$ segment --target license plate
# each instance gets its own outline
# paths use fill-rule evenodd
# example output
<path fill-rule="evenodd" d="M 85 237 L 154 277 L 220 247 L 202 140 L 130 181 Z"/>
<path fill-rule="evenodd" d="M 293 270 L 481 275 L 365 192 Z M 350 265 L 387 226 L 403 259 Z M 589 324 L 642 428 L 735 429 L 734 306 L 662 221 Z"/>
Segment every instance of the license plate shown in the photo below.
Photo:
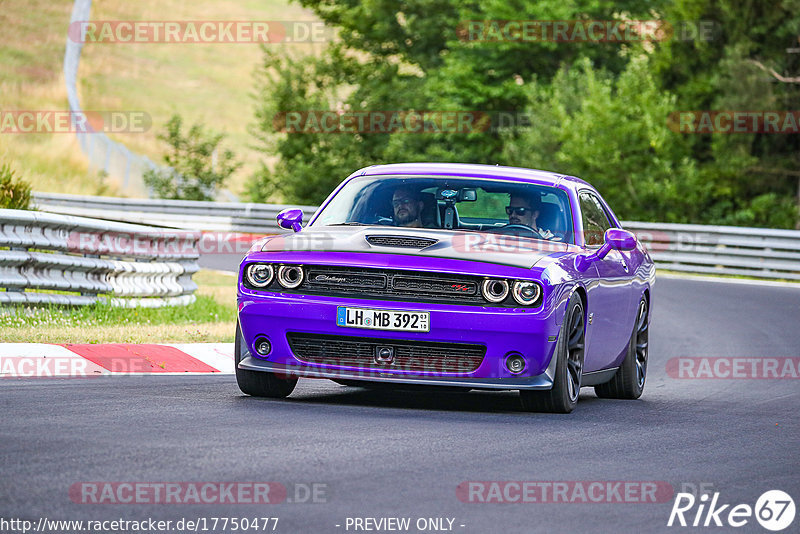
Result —
<path fill-rule="evenodd" d="M 363 308 L 345 307 L 337 307 L 337 326 L 383 330 L 425 332 L 430 331 L 430 321 L 429 312 L 384 310 Z"/>

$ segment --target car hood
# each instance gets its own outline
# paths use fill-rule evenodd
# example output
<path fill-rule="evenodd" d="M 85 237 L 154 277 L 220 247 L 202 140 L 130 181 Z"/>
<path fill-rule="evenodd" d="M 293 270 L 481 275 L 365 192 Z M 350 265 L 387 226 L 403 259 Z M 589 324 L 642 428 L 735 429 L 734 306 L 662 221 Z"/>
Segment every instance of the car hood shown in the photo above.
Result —
<path fill-rule="evenodd" d="M 267 238 L 259 248 L 265 252 L 281 252 L 320 251 L 410 255 L 414 256 L 475 261 L 525 268 L 531 268 L 544 258 L 561 256 L 565 253 L 580 251 L 578 247 L 556 242 L 523 238 L 492 233 L 375 226 L 323 226 L 305 228 L 300 232 L 292 234 L 283 234 Z"/>

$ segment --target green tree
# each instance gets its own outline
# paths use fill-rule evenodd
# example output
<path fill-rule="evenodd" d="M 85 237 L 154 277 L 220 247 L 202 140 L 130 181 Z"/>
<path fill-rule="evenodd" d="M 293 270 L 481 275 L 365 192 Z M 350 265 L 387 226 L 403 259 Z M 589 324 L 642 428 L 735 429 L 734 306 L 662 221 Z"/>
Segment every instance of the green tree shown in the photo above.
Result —
<path fill-rule="evenodd" d="M 782 83 L 767 72 L 800 73 L 800 54 L 787 54 L 787 49 L 798 48 L 800 0 L 749 2 L 742 0 L 660 0 L 649 2 L 590 0 L 567 2 L 560 0 L 370 0 L 298 0 L 339 32 L 340 39 L 319 56 L 310 58 L 280 57 L 267 51 L 259 76 L 256 133 L 265 155 L 276 163 L 264 166 L 250 181 L 251 198 L 318 204 L 344 176 L 361 165 L 398 161 L 431 161 L 517 164 L 580 175 L 598 186 L 623 217 L 650 220 L 789 227 L 799 224 L 796 200 L 800 154 L 800 136 L 756 134 L 716 135 L 683 134 L 667 128 L 670 115 L 677 111 L 712 110 L 799 110 L 799 84 Z M 527 112 L 535 125 L 527 131 L 419 134 L 318 134 L 278 132 L 274 127 L 274 115 L 289 110 L 393 111 L 404 110 Z M 505 20 L 638 20 L 668 21 L 677 30 L 673 38 L 658 43 L 481 41 L 463 38 L 466 21 Z M 712 26 L 711 40 L 691 32 L 709 22 Z"/>
<path fill-rule="evenodd" d="M 264 49 L 264 61 L 258 72 L 256 122 L 253 132 L 266 154 L 278 153 L 279 158 L 272 169 L 264 163 L 247 184 L 247 192 L 251 200 L 260 202 L 279 199 L 299 204 L 319 204 L 342 179 L 357 168 L 380 160 L 388 135 L 351 136 L 347 134 L 311 133 L 280 133 L 282 116 L 287 112 L 328 111 L 343 100 L 348 84 L 361 68 L 356 61 L 343 55 L 341 49 L 333 47 L 321 58 L 310 56 L 302 57 L 286 56 Z M 388 81 L 392 75 L 384 69 L 372 75 Z"/>
<path fill-rule="evenodd" d="M 635 2 L 614 3 L 594 1 L 578 6 L 555 0 L 545 2 L 492 0 L 482 3 L 460 0 L 419 0 L 403 2 L 380 0 L 364 3 L 351 0 L 300 0 L 301 4 L 338 29 L 341 41 L 332 45 L 321 57 L 303 58 L 280 56 L 267 49 L 257 80 L 257 111 L 254 132 L 265 155 L 279 157 L 274 165 L 264 165 L 250 180 L 248 189 L 251 200 L 269 199 L 311 204 L 321 202 L 338 182 L 358 166 L 391 161 L 450 161 L 492 163 L 501 161 L 504 140 L 498 132 L 405 134 L 339 134 L 281 133 L 275 130 L 273 117 L 281 112 L 303 110 L 394 111 L 407 110 L 509 112 L 525 109 L 527 94 L 520 81 L 554 76 L 561 62 L 588 55 L 618 70 L 625 66 L 621 44 L 578 43 L 567 47 L 553 42 L 529 43 L 470 42 L 460 37 L 459 28 L 468 20 L 618 18 L 621 11 L 643 16 L 649 12 Z"/>
<path fill-rule="evenodd" d="M 698 221 L 704 218 L 703 210 L 709 201 L 709 192 L 705 189 L 687 142 L 668 128 L 665 118 L 674 109 L 675 96 L 660 90 L 653 79 L 647 76 L 649 64 L 646 54 L 634 57 L 618 78 L 593 67 L 587 58 L 570 68 L 564 67 L 555 77 L 552 84 L 531 84 L 531 115 L 538 118 L 532 127 L 506 143 L 505 161 L 514 165 L 555 170 L 584 178 L 600 190 L 621 218 L 635 220 L 653 220 L 683 222 Z"/>
<path fill-rule="evenodd" d="M 748 2 L 740 0 L 676 0 L 667 4 L 664 16 L 673 21 L 702 21 L 714 27 L 709 39 L 672 39 L 661 44 L 652 55 L 653 73 L 662 88 L 676 94 L 676 110 L 796 110 L 800 108 L 800 84 L 783 83 L 764 72 L 761 67 L 782 72 L 800 73 L 800 55 L 786 52 L 797 48 L 800 31 L 800 1 Z M 790 228 L 800 224 L 800 214 L 795 196 L 800 189 L 800 182 L 796 170 L 800 164 L 800 135 L 752 134 L 718 134 L 684 135 L 692 146 L 692 155 L 706 181 L 712 183 L 713 204 L 708 211 L 711 220 L 719 224 L 753 225 Z"/>
<path fill-rule="evenodd" d="M 228 178 L 241 166 L 232 151 L 219 146 L 225 135 L 207 132 L 202 124 L 192 125 L 185 134 L 183 128 L 183 120 L 177 113 L 166 123 L 165 132 L 157 136 L 167 144 L 169 149 L 163 160 L 169 168 L 162 170 L 147 170 L 144 176 L 145 183 L 157 197 L 167 199 L 198 200 L 213 200 L 219 188 L 223 187 Z"/>

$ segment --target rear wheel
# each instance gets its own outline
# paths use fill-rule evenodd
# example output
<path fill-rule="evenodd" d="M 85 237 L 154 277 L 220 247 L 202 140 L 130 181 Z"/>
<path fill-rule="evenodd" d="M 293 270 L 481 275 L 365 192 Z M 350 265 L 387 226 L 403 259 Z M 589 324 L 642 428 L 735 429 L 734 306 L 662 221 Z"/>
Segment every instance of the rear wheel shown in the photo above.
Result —
<path fill-rule="evenodd" d="M 235 344 L 235 372 L 238 385 L 242 392 L 251 396 L 275 398 L 284 398 L 291 394 L 297 383 L 297 379 L 284 379 L 277 377 L 274 373 L 248 370 L 242 369 L 238 366 L 241 360 L 250 355 L 243 337 L 239 323 L 237 321 Z"/>
<path fill-rule="evenodd" d="M 570 298 L 553 358 L 557 358 L 553 388 L 546 391 L 520 391 L 520 396 L 524 410 L 557 413 L 570 413 L 576 406 L 579 394 L 584 360 L 585 332 L 584 306 L 580 296 L 576 293 Z"/>
<path fill-rule="evenodd" d="M 636 399 L 640 397 L 644 389 L 647 368 L 649 336 L 648 303 L 644 295 L 640 301 L 633 331 L 629 342 L 628 351 L 625 359 L 611 381 L 594 387 L 598 397 L 620 399 Z"/>

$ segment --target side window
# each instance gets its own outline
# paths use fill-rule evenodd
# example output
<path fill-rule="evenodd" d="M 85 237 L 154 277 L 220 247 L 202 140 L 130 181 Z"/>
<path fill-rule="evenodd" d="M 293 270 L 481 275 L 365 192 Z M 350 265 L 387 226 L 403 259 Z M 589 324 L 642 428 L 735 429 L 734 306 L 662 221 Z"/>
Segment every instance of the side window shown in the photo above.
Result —
<path fill-rule="evenodd" d="M 612 226 L 599 200 L 591 192 L 580 192 L 579 197 L 580 206 L 582 217 L 582 223 L 585 239 L 586 246 L 593 246 L 602 245 L 605 231 Z"/>

